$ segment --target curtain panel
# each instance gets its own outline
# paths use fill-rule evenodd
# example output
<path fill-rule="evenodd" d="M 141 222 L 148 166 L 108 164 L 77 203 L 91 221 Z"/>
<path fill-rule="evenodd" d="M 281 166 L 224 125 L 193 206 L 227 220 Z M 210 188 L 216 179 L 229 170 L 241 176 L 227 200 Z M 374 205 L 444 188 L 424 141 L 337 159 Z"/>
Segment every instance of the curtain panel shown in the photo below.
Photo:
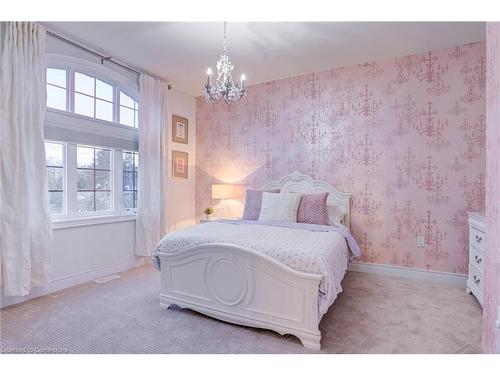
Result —
<path fill-rule="evenodd" d="M 23 296 L 28 294 L 33 286 L 47 283 L 50 272 L 51 233 L 44 145 L 44 118 L 46 106 L 46 67 L 45 46 L 46 30 L 41 24 L 27 22 L 8 22 L 3 24 L 3 46 L 1 54 L 0 88 L 0 244 L 3 294 L 7 296 Z"/>
<path fill-rule="evenodd" d="M 136 234 L 135 253 L 139 256 L 150 256 L 158 242 L 167 230 L 166 206 L 167 152 L 168 139 L 167 124 L 167 90 L 166 83 L 141 73 L 140 82 L 139 129 L 139 167 L 138 214 L 136 225 Z"/>

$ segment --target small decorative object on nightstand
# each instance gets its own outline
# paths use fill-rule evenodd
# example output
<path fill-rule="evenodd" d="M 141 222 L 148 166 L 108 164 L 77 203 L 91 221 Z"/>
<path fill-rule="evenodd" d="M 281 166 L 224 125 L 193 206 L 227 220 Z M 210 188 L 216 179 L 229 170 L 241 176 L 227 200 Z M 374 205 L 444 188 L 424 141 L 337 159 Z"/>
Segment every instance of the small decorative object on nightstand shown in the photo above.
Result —
<path fill-rule="evenodd" d="M 206 216 L 205 218 L 208 220 L 211 220 L 212 218 L 213 212 L 214 214 L 214 209 L 210 206 L 209 206 L 205 208 L 204 212 Z"/>
<path fill-rule="evenodd" d="M 482 306 L 483 302 L 484 285 L 485 281 L 484 276 L 486 258 L 485 239 L 486 241 L 485 217 L 479 213 L 468 212 L 469 218 L 469 272 L 466 289 L 468 293 L 474 295 Z"/>

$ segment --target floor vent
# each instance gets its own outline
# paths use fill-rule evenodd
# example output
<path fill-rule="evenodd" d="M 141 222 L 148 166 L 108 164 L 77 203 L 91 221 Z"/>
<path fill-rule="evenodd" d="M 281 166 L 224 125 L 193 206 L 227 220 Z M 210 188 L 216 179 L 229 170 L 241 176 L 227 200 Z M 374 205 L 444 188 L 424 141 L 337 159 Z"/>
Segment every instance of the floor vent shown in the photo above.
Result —
<path fill-rule="evenodd" d="M 94 280 L 95 282 L 100 284 L 108 282 L 112 280 L 120 278 L 121 276 L 117 274 L 112 274 L 114 275 L 111 275 L 97 279 Z"/>

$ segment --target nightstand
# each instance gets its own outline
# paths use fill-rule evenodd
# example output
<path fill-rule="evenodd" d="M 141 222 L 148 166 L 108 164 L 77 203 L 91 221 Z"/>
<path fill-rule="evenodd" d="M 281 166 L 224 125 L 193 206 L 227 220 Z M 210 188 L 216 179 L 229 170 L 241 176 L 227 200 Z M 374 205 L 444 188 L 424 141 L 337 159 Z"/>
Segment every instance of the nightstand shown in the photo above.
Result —
<path fill-rule="evenodd" d="M 201 220 L 200 218 L 200 223 L 204 223 L 213 222 L 217 220 L 216 218 L 209 218 L 211 219 L 202 218 Z"/>
<path fill-rule="evenodd" d="M 240 218 L 230 217 L 228 218 L 212 218 L 208 219 L 204 218 L 200 219 L 200 223 L 202 224 L 205 223 L 214 222 L 218 220 L 240 220 Z"/>

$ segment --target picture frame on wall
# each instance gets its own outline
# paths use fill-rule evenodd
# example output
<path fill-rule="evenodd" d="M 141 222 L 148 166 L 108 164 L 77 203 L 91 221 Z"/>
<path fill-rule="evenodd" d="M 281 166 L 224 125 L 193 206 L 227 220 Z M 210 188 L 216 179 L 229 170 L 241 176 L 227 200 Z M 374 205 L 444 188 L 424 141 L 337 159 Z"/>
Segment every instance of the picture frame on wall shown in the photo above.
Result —
<path fill-rule="evenodd" d="M 172 151 L 172 178 L 179 178 L 188 179 L 188 153 L 179 151 Z"/>
<path fill-rule="evenodd" d="M 179 143 L 188 144 L 188 137 L 189 133 L 188 124 L 188 119 L 181 117 L 182 116 L 172 115 L 172 141 Z"/>

